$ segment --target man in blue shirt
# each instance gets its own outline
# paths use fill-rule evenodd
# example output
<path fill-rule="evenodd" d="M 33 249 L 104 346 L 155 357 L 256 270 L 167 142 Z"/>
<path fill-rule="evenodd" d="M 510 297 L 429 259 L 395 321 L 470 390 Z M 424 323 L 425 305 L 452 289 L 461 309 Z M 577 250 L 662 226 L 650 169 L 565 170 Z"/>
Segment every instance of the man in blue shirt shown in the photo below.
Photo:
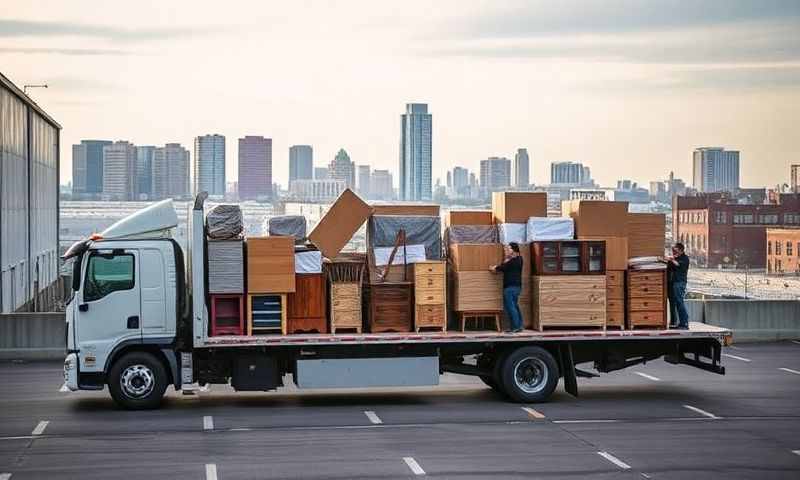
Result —
<path fill-rule="evenodd" d="M 689 265 L 689 258 L 685 253 L 685 246 L 681 243 L 676 243 L 672 248 L 672 256 L 663 257 L 663 261 L 667 264 L 668 286 L 668 292 L 670 304 L 670 311 L 673 317 L 671 321 L 674 328 L 683 329 L 688 329 L 688 312 L 686 308 L 685 301 L 686 290 Z"/>

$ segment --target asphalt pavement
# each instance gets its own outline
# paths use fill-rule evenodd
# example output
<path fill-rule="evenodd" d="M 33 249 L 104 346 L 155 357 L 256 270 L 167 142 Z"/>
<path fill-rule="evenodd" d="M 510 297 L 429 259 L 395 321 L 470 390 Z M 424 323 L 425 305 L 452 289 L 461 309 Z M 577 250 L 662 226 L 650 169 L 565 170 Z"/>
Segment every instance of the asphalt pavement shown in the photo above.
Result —
<path fill-rule="evenodd" d="M 549 403 L 524 405 L 510 403 L 472 377 L 445 374 L 440 386 L 431 388 L 310 391 L 289 388 L 267 393 L 235 393 L 227 386 L 215 386 L 192 397 L 170 392 L 161 410 L 132 412 L 117 409 L 106 392 L 58 392 L 63 382 L 60 363 L 0 363 L 0 480 L 144 478 L 243 479 L 490 478 L 800 479 L 800 341 L 736 346 L 725 350 L 726 376 L 656 361 L 592 379 L 579 379 L 580 398 L 573 398 L 560 387 Z"/>

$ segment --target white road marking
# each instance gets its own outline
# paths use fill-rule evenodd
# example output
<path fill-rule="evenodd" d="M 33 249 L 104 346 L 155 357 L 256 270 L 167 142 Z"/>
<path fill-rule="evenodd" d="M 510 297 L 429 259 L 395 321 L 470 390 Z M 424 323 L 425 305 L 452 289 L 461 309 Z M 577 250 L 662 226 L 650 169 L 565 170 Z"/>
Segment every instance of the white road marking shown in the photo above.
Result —
<path fill-rule="evenodd" d="M 404 457 L 403 459 L 406 464 L 411 470 L 415 475 L 425 475 L 425 472 L 413 457 Z"/>
<path fill-rule="evenodd" d="M 778 369 L 780 370 L 795 374 L 800 375 L 800 371 L 795 370 L 787 368 L 782 367 Z"/>
<path fill-rule="evenodd" d="M 793 450 L 792 453 L 796 454 L 796 455 L 800 456 L 800 450 Z"/>
<path fill-rule="evenodd" d="M 528 407 L 521 407 L 521 409 L 527 413 L 531 418 L 535 418 L 540 419 L 545 418 L 545 415 L 532 408 Z"/>
<path fill-rule="evenodd" d="M 746 362 L 751 362 L 751 360 L 746 358 L 734 355 L 723 353 L 722 356 L 735 359 Z"/>
<path fill-rule="evenodd" d="M 376 415 L 374 411 L 364 411 L 364 413 L 373 425 L 374 424 L 381 424 L 383 423 L 381 419 Z"/>
<path fill-rule="evenodd" d="M 654 381 L 661 381 L 661 379 L 657 377 L 641 372 L 636 371 L 632 373 L 634 373 L 640 376 L 648 379 Z"/>
<path fill-rule="evenodd" d="M 207 464 L 205 465 L 206 475 L 206 479 L 209 480 L 217 480 L 217 471 L 216 464 Z"/>
<path fill-rule="evenodd" d="M 551 422 L 558 424 L 571 424 L 592 423 L 614 423 L 620 421 L 615 419 L 588 419 L 586 420 L 558 420 Z"/>
<path fill-rule="evenodd" d="M 211 416 L 204 416 L 203 419 L 203 426 L 204 430 L 214 430 L 214 426 L 213 417 Z"/>
<path fill-rule="evenodd" d="M 711 413 L 693 406 L 689 405 L 682 405 L 686 408 L 709 418 L 716 419 L 721 418 Z"/>
<path fill-rule="evenodd" d="M 8 480 L 11 478 L 12 474 L 10 473 L 0 473 L 0 480 Z"/>
<path fill-rule="evenodd" d="M 31 434 L 31 435 L 36 436 L 41 435 L 49 424 L 49 421 L 40 421 L 34 429 Z"/>
<path fill-rule="evenodd" d="M 617 466 L 622 469 L 626 470 L 631 468 L 630 466 L 609 453 L 601 451 L 596 452 L 601 456 Z"/>

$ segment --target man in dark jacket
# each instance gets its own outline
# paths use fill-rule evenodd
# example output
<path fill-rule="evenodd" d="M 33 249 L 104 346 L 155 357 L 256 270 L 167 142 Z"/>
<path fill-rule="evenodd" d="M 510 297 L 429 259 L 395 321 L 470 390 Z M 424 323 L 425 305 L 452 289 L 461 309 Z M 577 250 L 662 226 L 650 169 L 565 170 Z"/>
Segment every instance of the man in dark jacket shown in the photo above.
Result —
<path fill-rule="evenodd" d="M 523 260 L 519 252 L 519 246 L 515 241 L 504 247 L 505 251 L 505 258 L 502 264 L 490 267 L 491 272 L 503 272 L 503 291 L 504 309 L 511 322 L 511 331 L 515 333 L 523 331 L 522 317 L 518 302 L 521 291 L 522 279 Z"/>
<path fill-rule="evenodd" d="M 688 329 L 688 312 L 685 305 L 685 298 L 689 265 L 689 258 L 685 253 L 685 246 L 681 243 L 676 243 L 672 248 L 672 256 L 664 257 L 663 261 L 667 264 L 668 286 L 668 292 L 670 304 L 670 311 L 673 316 L 671 322 L 675 328 L 682 329 Z"/>

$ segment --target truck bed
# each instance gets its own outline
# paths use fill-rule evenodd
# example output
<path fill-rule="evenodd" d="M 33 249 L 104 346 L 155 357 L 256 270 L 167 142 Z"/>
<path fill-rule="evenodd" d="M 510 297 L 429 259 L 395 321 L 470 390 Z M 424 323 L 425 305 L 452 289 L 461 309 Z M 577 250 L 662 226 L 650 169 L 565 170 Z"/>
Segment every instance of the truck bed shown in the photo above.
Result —
<path fill-rule="evenodd" d="M 206 338 L 203 347 L 239 347 L 262 346 L 317 345 L 396 344 L 431 344 L 454 343 L 505 342 L 572 341 L 666 339 L 713 338 L 730 345 L 731 330 L 715 326 L 691 321 L 689 330 L 649 330 L 645 329 L 629 330 L 610 329 L 606 330 L 580 330 L 570 329 L 539 331 L 529 329 L 519 333 L 511 333 L 487 331 L 465 331 L 403 333 L 321 334 L 267 335 L 249 336 L 216 336 Z"/>

